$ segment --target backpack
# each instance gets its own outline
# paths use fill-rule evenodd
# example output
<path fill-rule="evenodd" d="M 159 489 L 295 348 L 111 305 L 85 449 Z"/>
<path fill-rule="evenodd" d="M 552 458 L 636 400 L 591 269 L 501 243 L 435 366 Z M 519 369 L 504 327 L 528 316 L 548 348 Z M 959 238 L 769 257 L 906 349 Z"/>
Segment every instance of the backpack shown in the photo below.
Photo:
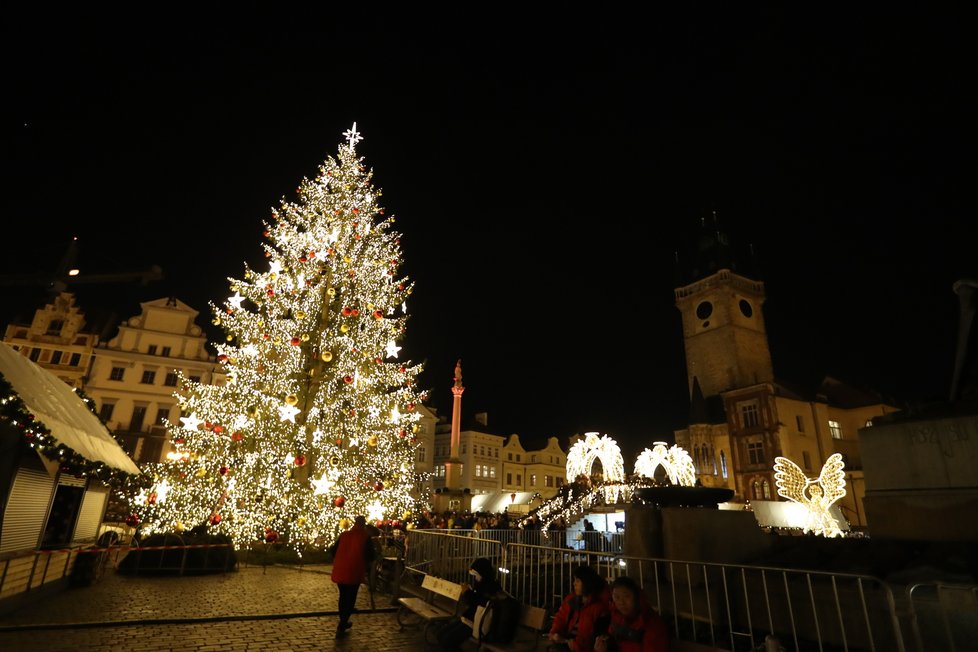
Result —
<path fill-rule="evenodd" d="M 488 632 L 483 636 L 483 640 L 488 643 L 503 644 L 510 643 L 516 636 L 519 627 L 522 610 L 522 606 L 519 600 L 504 591 L 501 590 L 490 597 L 488 605 L 491 619 Z"/>

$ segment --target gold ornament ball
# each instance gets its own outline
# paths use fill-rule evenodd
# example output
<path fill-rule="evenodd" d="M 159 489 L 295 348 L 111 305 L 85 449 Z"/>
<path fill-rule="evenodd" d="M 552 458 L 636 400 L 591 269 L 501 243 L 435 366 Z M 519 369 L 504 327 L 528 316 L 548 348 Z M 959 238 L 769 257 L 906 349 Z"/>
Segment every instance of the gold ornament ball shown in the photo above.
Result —
<path fill-rule="evenodd" d="M 377 446 L 378 442 L 378 439 L 376 435 L 373 435 L 369 437 L 367 441 L 370 446 Z"/>
<path fill-rule="evenodd" d="M 292 406 L 295 406 L 298 402 L 298 398 L 295 394 L 291 394 L 285 397 L 285 401 L 288 405 Z"/>
<path fill-rule="evenodd" d="M 339 524 L 340 528 L 344 530 L 348 529 L 350 527 L 350 523 L 349 519 L 344 517 L 344 518 L 340 519 Z"/>
<path fill-rule="evenodd" d="M 200 468 L 196 473 L 197 477 L 201 478 L 207 475 L 207 472 L 205 468 Z"/>
<path fill-rule="evenodd" d="M 303 333 L 301 336 L 301 340 L 304 342 L 308 342 L 310 339 L 310 335 L 306 333 Z"/>
<path fill-rule="evenodd" d="M 301 311 L 296 311 L 295 316 L 298 319 L 304 319 L 305 315 L 305 312 L 300 310 Z"/>
<path fill-rule="evenodd" d="M 321 355 L 321 359 L 326 362 L 330 362 L 333 358 L 333 354 L 329 351 L 324 351 Z"/>
<path fill-rule="evenodd" d="M 344 333 L 348 332 L 349 331 L 349 327 L 345 324 L 342 324 L 340 328 L 341 332 Z"/>

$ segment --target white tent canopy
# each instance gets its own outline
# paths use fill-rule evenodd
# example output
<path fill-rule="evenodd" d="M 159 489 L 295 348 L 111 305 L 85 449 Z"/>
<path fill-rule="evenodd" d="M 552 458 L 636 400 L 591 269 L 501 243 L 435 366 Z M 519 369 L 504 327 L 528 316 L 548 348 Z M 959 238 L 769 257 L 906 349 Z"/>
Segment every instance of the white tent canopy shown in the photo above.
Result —
<path fill-rule="evenodd" d="M 140 470 L 98 418 L 68 384 L 29 360 L 5 343 L 0 343 L 0 371 L 32 414 L 48 428 L 56 439 L 90 461 L 100 461 L 113 468 L 132 474 L 140 474 Z"/>

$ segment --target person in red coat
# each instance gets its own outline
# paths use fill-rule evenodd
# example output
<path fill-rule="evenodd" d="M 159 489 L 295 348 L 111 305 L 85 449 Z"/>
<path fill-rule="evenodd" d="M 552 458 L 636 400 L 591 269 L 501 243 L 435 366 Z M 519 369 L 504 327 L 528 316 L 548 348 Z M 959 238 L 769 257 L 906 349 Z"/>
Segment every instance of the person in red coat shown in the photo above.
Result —
<path fill-rule="evenodd" d="M 593 652 L 596 635 L 606 631 L 609 617 L 610 592 L 604 579 L 588 566 L 580 566 L 573 571 L 573 583 L 574 591 L 565 598 L 555 617 L 549 633 L 549 652 Z"/>
<path fill-rule="evenodd" d="M 669 648 L 668 628 L 659 614 L 649 605 L 643 590 L 635 581 L 627 577 L 619 577 L 613 583 L 611 589 L 612 599 L 611 620 L 606 632 L 598 636 L 595 646 L 595 652 L 668 652 Z"/>
<path fill-rule="evenodd" d="M 370 534 L 365 525 L 365 519 L 362 515 L 356 517 L 352 528 L 340 534 L 332 548 L 334 554 L 331 579 L 338 586 L 339 594 L 338 608 L 339 618 L 336 634 L 337 638 L 342 637 L 352 625 L 350 617 L 354 609 L 359 587 L 366 577 L 368 565 L 374 558 L 374 549 Z"/>

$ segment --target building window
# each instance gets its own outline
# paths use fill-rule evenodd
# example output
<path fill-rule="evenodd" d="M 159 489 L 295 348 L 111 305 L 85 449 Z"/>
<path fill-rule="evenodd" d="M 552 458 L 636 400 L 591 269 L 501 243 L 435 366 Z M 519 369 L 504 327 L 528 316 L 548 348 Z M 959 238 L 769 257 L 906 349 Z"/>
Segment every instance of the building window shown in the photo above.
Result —
<path fill-rule="evenodd" d="M 468 446 L 464 443 L 462 444 L 461 445 L 460 454 L 463 454 L 463 456 L 466 452 L 466 446 Z"/>
<path fill-rule="evenodd" d="M 157 351 L 157 345 L 149 345 L 148 348 L 148 354 L 151 355 L 156 355 Z"/>
<path fill-rule="evenodd" d="M 747 449 L 749 464 L 754 465 L 763 464 L 765 461 L 764 457 L 763 444 L 762 442 L 747 442 Z"/>
<path fill-rule="evenodd" d="M 59 350 L 56 350 L 52 352 L 51 360 L 51 364 L 55 365 L 60 364 L 63 352 Z"/>
<path fill-rule="evenodd" d="M 417 462 L 424 463 L 426 460 L 426 451 L 424 446 L 422 446 L 417 449 L 416 460 Z"/>
<path fill-rule="evenodd" d="M 512 461 L 513 459 L 513 455 L 510 451 L 510 453 L 508 453 L 508 461 Z"/>
<path fill-rule="evenodd" d="M 562 487 L 564 483 L 564 478 L 561 476 L 557 476 L 556 479 L 556 486 L 558 487 Z"/>
<path fill-rule="evenodd" d="M 165 357 L 170 357 L 171 353 L 171 347 L 167 346 L 163 346 L 162 349 L 161 355 Z"/>
<path fill-rule="evenodd" d="M 63 328 L 64 324 L 63 320 L 51 320 L 48 325 L 46 335 L 60 335 Z"/>
<path fill-rule="evenodd" d="M 553 477 L 550 475 L 545 475 L 545 486 L 548 487 L 553 487 Z"/>
<path fill-rule="evenodd" d="M 517 474 L 516 477 L 516 484 L 520 486 L 522 486 L 522 479 L 521 474 Z"/>
<path fill-rule="evenodd" d="M 529 483 L 531 487 L 535 487 L 536 485 L 536 474 L 531 474 Z"/>
<path fill-rule="evenodd" d="M 811 457 L 809 451 L 803 451 L 803 462 L 805 470 L 811 470 Z"/>
<path fill-rule="evenodd" d="M 760 425 L 758 405 L 756 401 L 740 404 L 741 419 L 743 428 L 751 428 Z"/>
<path fill-rule="evenodd" d="M 201 380 L 201 376 L 199 375 L 192 375 L 188 376 L 188 378 L 191 382 L 200 384 Z"/>
<path fill-rule="evenodd" d="M 132 432 L 141 432 L 142 430 L 146 412 L 146 406 L 135 406 L 133 412 L 129 430 Z"/>
<path fill-rule="evenodd" d="M 162 407 L 158 409 L 155 421 L 155 425 L 166 425 L 166 421 L 169 417 L 170 407 Z"/>
<path fill-rule="evenodd" d="M 519 462 L 521 461 L 521 454 L 517 453 L 516 456 L 516 461 Z"/>
<path fill-rule="evenodd" d="M 804 426 L 804 418 L 800 415 L 796 415 L 796 424 L 798 432 L 802 433 L 805 431 Z"/>
<path fill-rule="evenodd" d="M 511 485 L 513 484 L 512 479 L 512 473 L 507 473 L 506 478 L 506 483 L 507 485 Z"/>
<path fill-rule="evenodd" d="M 761 499 L 760 484 L 757 480 L 753 480 L 751 484 L 752 494 L 753 499 L 757 500 Z"/>
<path fill-rule="evenodd" d="M 171 371 L 166 373 L 164 380 L 164 385 L 166 386 L 173 387 L 177 386 L 178 380 L 178 376 L 176 372 Z"/>
<path fill-rule="evenodd" d="M 475 467 L 475 476 L 478 477 L 482 477 L 482 466 L 477 464 Z"/>
<path fill-rule="evenodd" d="M 75 367 L 79 366 L 81 359 L 81 353 L 73 353 L 70 358 L 69 366 Z"/>
<path fill-rule="evenodd" d="M 123 367 L 112 367 L 109 378 L 111 380 L 122 381 L 124 376 L 124 371 L 125 371 Z"/>
<path fill-rule="evenodd" d="M 112 417 L 113 411 L 116 404 L 110 403 L 103 403 L 100 408 L 99 415 L 103 422 L 108 422 Z"/>
<path fill-rule="evenodd" d="M 764 500 L 771 500 L 770 484 L 768 480 L 764 479 L 761 484 L 762 494 Z"/>
<path fill-rule="evenodd" d="M 41 350 L 40 348 L 32 348 L 29 354 L 29 359 L 34 362 L 38 361 L 40 356 Z"/>
<path fill-rule="evenodd" d="M 842 432 L 840 424 L 838 421 L 828 420 L 829 427 L 830 433 L 832 438 L 837 439 L 842 439 Z"/>
<path fill-rule="evenodd" d="M 724 450 L 720 452 L 720 466 L 723 478 L 726 479 L 728 478 L 728 471 L 726 458 Z"/>
<path fill-rule="evenodd" d="M 490 477 L 494 479 L 495 477 L 496 479 L 496 468 L 497 467 L 493 466 L 489 468 L 490 472 Z"/>
<path fill-rule="evenodd" d="M 143 384 L 154 384 L 155 380 L 156 372 L 154 371 L 147 370 L 143 372 L 142 377 L 140 382 Z"/>

